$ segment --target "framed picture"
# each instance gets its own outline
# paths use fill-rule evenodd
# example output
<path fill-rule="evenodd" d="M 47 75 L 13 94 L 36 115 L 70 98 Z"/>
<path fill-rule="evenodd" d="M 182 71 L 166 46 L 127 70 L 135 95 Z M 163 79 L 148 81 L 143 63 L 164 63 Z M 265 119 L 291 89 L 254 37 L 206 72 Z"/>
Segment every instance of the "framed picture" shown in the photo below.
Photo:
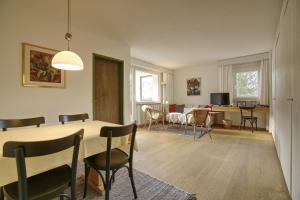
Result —
<path fill-rule="evenodd" d="M 201 79 L 200 77 L 198 78 L 193 78 L 187 79 L 187 96 L 190 96 L 201 95 Z"/>
<path fill-rule="evenodd" d="M 53 57 L 58 51 L 56 50 L 38 46 L 30 44 L 23 43 L 22 49 L 23 53 L 23 72 L 22 76 L 23 82 L 23 86 L 40 87 L 48 87 L 65 88 L 65 71 L 51 67 L 51 62 Z"/>

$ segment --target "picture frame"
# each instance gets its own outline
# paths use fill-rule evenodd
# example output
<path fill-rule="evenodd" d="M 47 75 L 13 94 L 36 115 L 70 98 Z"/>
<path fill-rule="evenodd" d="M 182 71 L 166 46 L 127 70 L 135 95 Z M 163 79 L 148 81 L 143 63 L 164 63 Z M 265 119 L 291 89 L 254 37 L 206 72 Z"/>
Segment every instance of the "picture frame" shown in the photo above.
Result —
<path fill-rule="evenodd" d="M 201 94 L 201 77 L 196 77 L 198 78 L 193 78 L 187 79 L 186 83 L 187 91 L 187 96 L 200 96 Z"/>
<path fill-rule="evenodd" d="M 66 71 L 58 69 L 52 67 L 51 64 L 52 59 L 57 52 L 59 52 L 58 50 L 52 49 L 31 44 L 26 43 L 22 43 L 22 57 L 23 55 L 22 62 L 23 69 L 22 76 L 22 82 L 23 86 L 28 87 L 44 87 L 61 88 L 65 88 L 65 83 Z"/>

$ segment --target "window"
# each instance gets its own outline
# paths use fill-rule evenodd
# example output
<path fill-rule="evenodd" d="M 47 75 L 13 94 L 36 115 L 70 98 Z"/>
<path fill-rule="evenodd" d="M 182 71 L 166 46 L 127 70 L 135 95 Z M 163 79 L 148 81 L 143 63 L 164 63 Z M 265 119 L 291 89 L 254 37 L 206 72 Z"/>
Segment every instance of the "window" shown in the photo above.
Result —
<path fill-rule="evenodd" d="M 240 72 L 236 73 L 236 78 L 235 76 L 236 84 L 236 94 L 237 98 L 250 97 L 254 97 L 258 98 L 259 87 L 258 72 L 259 71 L 250 71 L 246 72 Z"/>
<path fill-rule="evenodd" d="M 232 100 L 259 100 L 260 92 L 260 63 L 256 62 L 255 62 L 243 64 L 238 65 L 234 65 L 232 69 L 233 71 L 233 86 L 234 84 L 233 91 L 234 89 L 233 94 L 234 99 Z"/>
<path fill-rule="evenodd" d="M 136 101 L 141 101 L 152 102 L 152 101 L 156 102 L 160 101 L 159 96 L 160 88 L 159 79 L 159 75 L 154 73 L 152 73 L 145 71 L 140 70 L 136 70 L 135 74 L 136 78 L 135 80 L 136 84 L 135 86 L 136 94 Z"/>
<path fill-rule="evenodd" d="M 141 95 L 140 99 L 143 101 L 152 101 L 153 99 L 153 76 L 151 75 L 147 75 L 149 76 L 141 76 L 140 79 L 140 91 L 141 89 L 140 95 Z"/>

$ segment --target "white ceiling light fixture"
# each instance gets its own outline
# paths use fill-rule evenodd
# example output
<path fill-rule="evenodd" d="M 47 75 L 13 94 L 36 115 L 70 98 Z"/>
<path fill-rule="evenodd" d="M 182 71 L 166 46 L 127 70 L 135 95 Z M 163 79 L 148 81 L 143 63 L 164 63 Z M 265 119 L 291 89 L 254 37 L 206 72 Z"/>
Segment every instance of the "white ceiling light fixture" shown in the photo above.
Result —
<path fill-rule="evenodd" d="M 68 46 L 67 51 L 63 51 L 56 53 L 52 60 L 52 65 L 53 67 L 58 69 L 75 71 L 84 69 L 83 68 L 83 63 L 80 57 L 75 53 L 71 51 L 70 50 L 70 40 L 72 39 L 71 28 L 71 19 L 70 0 L 68 0 L 68 14 L 67 33 L 65 34 L 65 38 L 67 41 Z"/>

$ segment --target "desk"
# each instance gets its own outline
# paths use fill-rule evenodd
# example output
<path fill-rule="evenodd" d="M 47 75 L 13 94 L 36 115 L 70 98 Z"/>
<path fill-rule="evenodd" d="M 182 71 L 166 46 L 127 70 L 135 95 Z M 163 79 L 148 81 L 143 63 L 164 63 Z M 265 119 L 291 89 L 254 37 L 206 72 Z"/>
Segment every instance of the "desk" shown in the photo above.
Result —
<path fill-rule="evenodd" d="M 223 113 L 215 117 L 216 124 L 223 124 L 222 120 L 227 118 L 229 117 L 224 115 L 230 115 L 229 120 L 230 118 L 233 122 L 233 126 L 239 126 L 240 122 L 240 111 L 239 107 L 235 106 L 219 106 L 215 105 L 212 107 L 212 111 L 214 112 L 218 112 Z M 269 107 L 262 106 L 258 106 L 253 110 L 259 118 L 259 126 L 264 129 L 267 130 L 268 130 L 269 121 L 268 117 L 269 111 L 270 110 Z M 233 114 L 236 113 L 236 115 L 234 115 L 230 116 L 231 113 Z M 238 115 L 239 113 L 239 117 Z"/>
<path fill-rule="evenodd" d="M 64 137 L 74 133 L 82 128 L 84 129 L 84 136 L 80 145 L 79 160 L 101 152 L 106 151 L 106 138 L 99 137 L 101 128 L 104 126 L 117 126 L 119 125 L 98 121 L 87 121 L 85 122 L 73 122 L 62 125 L 48 125 L 38 128 L 34 127 L 9 129 L 4 132 L 0 132 L 0 186 L 2 186 L 17 181 L 17 172 L 15 160 L 14 158 L 4 158 L 2 152 L 4 143 L 8 141 L 38 141 L 55 139 Z M 71 163 L 72 157 L 72 148 L 50 155 L 30 158 L 26 159 L 27 175 L 29 177 L 63 165 Z M 126 148 L 128 145 L 129 136 L 125 136 L 123 137 L 113 138 L 112 143 L 112 148 Z M 137 151 L 137 146 L 134 147 Z"/>
<path fill-rule="evenodd" d="M 240 111 L 239 107 L 235 106 L 219 106 L 215 105 L 212 107 L 212 111 L 215 112 L 230 112 L 232 113 L 236 112 L 240 112 Z M 269 113 L 269 107 L 257 106 L 253 111 L 255 112 L 262 113 Z"/>

